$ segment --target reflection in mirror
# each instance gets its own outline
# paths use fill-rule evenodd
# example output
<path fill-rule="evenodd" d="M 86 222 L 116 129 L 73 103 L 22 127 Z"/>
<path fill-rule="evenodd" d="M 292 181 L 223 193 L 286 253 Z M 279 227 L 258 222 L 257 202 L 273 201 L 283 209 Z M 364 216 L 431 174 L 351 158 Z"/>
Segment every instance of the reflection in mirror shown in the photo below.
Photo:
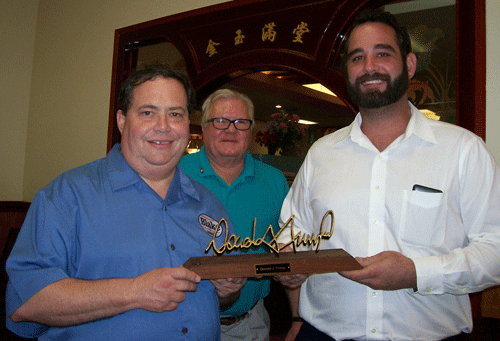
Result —
<path fill-rule="evenodd" d="M 162 63 L 168 65 L 173 68 L 180 70 L 186 73 L 186 65 L 183 57 L 174 45 L 168 42 L 164 42 L 162 43 L 154 44 L 140 47 L 138 50 L 138 57 L 137 66 L 139 69 L 141 65 L 146 64 Z"/>
<path fill-rule="evenodd" d="M 417 57 L 417 70 L 409 85 L 408 93 L 410 101 L 429 118 L 440 120 L 456 124 L 456 61 L 457 57 L 456 50 L 456 0 L 450 0 L 410 0 L 404 1 L 396 0 L 381 8 L 395 15 L 400 23 L 407 28 L 412 42 L 412 49 Z M 340 60 L 336 67 L 341 67 Z"/>
<path fill-rule="evenodd" d="M 293 72 L 272 70 L 248 74 L 234 79 L 224 86 L 248 94 L 254 103 L 256 125 L 254 129 L 254 135 L 260 132 L 265 132 L 269 123 L 272 119 L 271 115 L 278 113 L 286 113 L 290 115 L 297 115 L 302 121 L 309 121 L 308 127 L 305 131 L 305 135 L 299 142 L 300 148 L 296 151 L 288 151 L 288 153 L 278 150 L 277 155 L 298 156 L 304 156 L 314 141 L 323 136 L 351 123 L 354 113 L 348 108 L 344 102 L 328 89 L 316 83 L 308 77 Z M 254 154 L 266 154 L 270 153 L 267 147 L 254 142 L 249 151 Z"/>
<path fill-rule="evenodd" d="M 412 48 L 418 58 L 417 71 L 410 83 L 408 93 L 413 104 L 429 117 L 456 124 L 456 50 L 456 0 L 443 0 L 439 1 L 429 0 L 419 0 L 417 1 L 394 1 L 395 4 L 385 6 L 384 9 L 396 15 L 401 24 L 407 28 L 412 41 Z"/>
<path fill-rule="evenodd" d="M 412 40 L 412 47 L 418 58 L 417 72 L 410 82 L 409 89 L 409 99 L 429 117 L 456 124 L 456 59 L 455 0 L 424 0 L 408 1 L 394 0 L 393 4 L 385 5 L 383 9 L 395 14 L 402 25 L 407 26 Z M 305 86 L 316 81 L 295 72 L 271 69 L 267 71 L 255 72 L 251 70 L 242 70 L 231 80 L 223 86 L 234 89 L 249 95 L 255 105 L 255 117 L 254 140 L 257 132 L 266 130 L 272 114 L 284 111 L 290 115 L 297 115 L 303 120 L 314 122 L 307 130 L 307 134 L 301 139 L 299 155 L 304 155 L 315 140 L 351 123 L 355 113 L 341 100 L 334 94 L 322 92 L 335 89 L 312 89 Z M 138 47 L 137 66 L 156 62 L 165 63 L 184 72 L 186 67 L 183 57 L 172 43 L 165 42 L 153 45 Z M 198 110 L 191 116 L 192 136 L 191 145 L 201 146 L 203 141 L 199 139 L 201 131 L 201 114 Z M 268 154 L 267 148 L 253 141 L 250 150 L 253 154 Z"/>
<path fill-rule="evenodd" d="M 255 126 L 253 130 L 254 140 L 249 151 L 254 154 L 268 154 L 268 148 L 255 142 L 255 134 L 266 129 L 272 114 L 279 112 L 285 112 L 291 115 L 298 115 L 300 119 L 315 123 L 309 126 L 304 137 L 299 142 L 300 149 L 293 156 L 304 156 L 307 151 L 314 141 L 328 133 L 350 124 L 354 116 L 352 111 L 337 97 L 329 90 L 307 77 L 288 71 L 265 71 L 261 72 L 249 73 L 238 77 L 223 86 L 245 93 L 253 100 L 255 108 Z M 164 63 L 185 72 L 186 68 L 184 60 L 182 56 L 173 44 L 167 42 L 139 47 L 138 52 L 138 67 L 144 64 L 159 63 Z M 201 147 L 203 143 L 200 133 L 201 117 L 201 112 L 196 111 L 191 118 L 192 134 L 189 144 L 189 152 L 193 152 Z M 199 102 L 204 100 L 199 98 Z"/>

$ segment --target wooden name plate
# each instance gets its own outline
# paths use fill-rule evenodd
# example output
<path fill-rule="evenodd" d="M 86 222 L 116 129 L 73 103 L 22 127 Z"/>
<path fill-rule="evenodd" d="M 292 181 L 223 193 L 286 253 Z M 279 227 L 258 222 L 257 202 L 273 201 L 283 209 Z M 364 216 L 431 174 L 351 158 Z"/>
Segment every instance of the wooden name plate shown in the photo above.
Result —
<path fill-rule="evenodd" d="M 332 249 L 328 250 L 292 252 L 257 254 L 233 255 L 198 257 L 191 257 L 183 266 L 198 274 L 203 279 L 212 279 L 266 276 L 298 274 L 325 273 L 361 269 L 362 267 L 352 256 L 342 249 Z"/>

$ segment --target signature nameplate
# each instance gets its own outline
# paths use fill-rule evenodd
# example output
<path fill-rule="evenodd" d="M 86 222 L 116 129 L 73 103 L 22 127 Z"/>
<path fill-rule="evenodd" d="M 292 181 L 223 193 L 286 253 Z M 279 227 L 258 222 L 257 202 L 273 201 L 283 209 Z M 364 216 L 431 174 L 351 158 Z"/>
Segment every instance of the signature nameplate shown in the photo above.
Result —
<path fill-rule="evenodd" d="M 230 255 L 198 257 L 191 257 L 183 266 L 198 274 L 203 279 L 217 279 L 222 278 L 245 277 L 267 276 L 293 274 L 305 274 L 335 272 L 361 269 L 362 267 L 356 260 L 343 249 L 328 249 L 330 250 L 291 252 L 282 252 L 277 255 L 272 253 L 260 254 Z"/>
<path fill-rule="evenodd" d="M 258 275 L 263 275 L 276 274 L 278 273 L 283 274 L 290 273 L 291 269 L 291 267 L 290 263 L 284 263 L 282 264 L 261 264 L 255 265 L 255 273 Z"/>

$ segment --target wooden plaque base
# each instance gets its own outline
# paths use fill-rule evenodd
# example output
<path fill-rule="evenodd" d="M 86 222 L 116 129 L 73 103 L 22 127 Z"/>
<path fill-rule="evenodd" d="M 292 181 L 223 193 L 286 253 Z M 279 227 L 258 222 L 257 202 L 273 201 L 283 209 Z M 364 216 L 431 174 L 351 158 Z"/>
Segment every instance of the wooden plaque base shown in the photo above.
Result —
<path fill-rule="evenodd" d="M 283 275 L 288 274 L 301 274 L 322 273 L 361 269 L 362 267 L 356 260 L 343 249 L 332 249 L 328 250 L 295 252 L 285 252 L 278 254 L 273 253 L 259 254 L 231 255 L 199 257 L 191 257 L 183 266 L 198 274 L 204 279 L 210 279 L 263 276 Z"/>

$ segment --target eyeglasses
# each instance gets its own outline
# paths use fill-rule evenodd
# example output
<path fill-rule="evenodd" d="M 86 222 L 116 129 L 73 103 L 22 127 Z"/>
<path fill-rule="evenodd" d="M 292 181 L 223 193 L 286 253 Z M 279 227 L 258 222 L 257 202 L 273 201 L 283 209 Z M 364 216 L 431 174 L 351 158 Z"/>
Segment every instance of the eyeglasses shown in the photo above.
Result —
<path fill-rule="evenodd" d="M 226 118 L 214 118 L 207 120 L 206 123 L 211 122 L 214 128 L 220 130 L 225 130 L 229 128 L 231 124 L 232 123 L 237 130 L 244 131 L 250 129 L 251 125 L 252 125 L 253 121 L 248 119 L 242 119 L 230 120 Z"/>

